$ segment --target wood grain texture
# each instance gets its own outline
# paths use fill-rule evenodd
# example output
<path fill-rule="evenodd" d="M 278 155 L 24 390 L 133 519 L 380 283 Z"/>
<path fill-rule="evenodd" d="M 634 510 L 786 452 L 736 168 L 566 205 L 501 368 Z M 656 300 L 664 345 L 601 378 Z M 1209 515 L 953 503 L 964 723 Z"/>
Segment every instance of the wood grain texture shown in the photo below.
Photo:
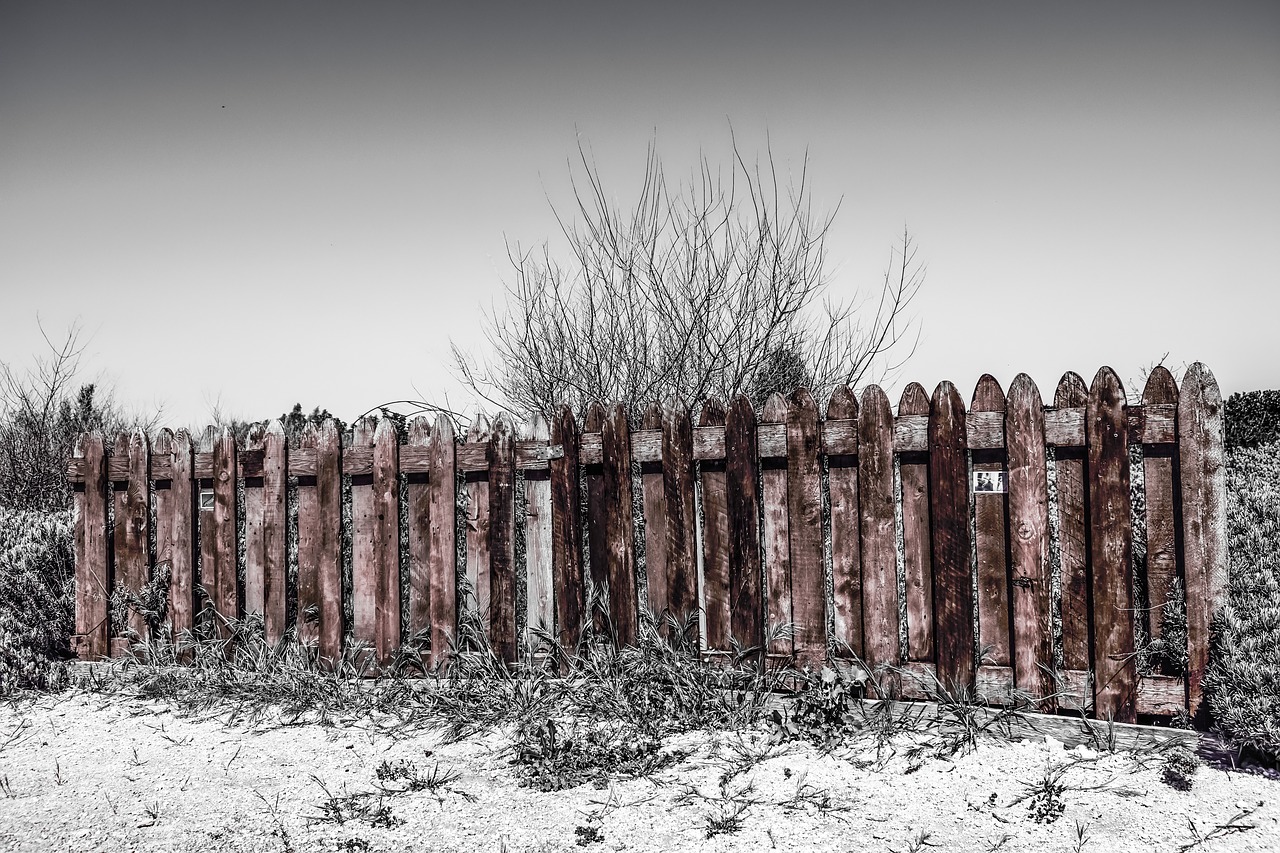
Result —
<path fill-rule="evenodd" d="M 352 529 L 352 587 L 353 620 L 352 631 L 354 641 L 363 645 L 376 658 L 378 651 L 378 603 L 380 580 L 378 545 L 379 529 L 372 474 L 354 476 L 351 483 Z M 353 424 L 350 444 L 344 447 L 343 460 L 345 465 L 352 455 L 363 452 L 372 458 L 376 421 L 374 417 L 365 417 Z"/>
<path fill-rule="evenodd" d="M 793 625 L 788 514 L 788 482 L 787 469 L 771 460 L 762 464 L 763 529 L 767 611 L 767 631 L 770 638 L 769 653 L 790 656 L 794 651 L 793 638 L 789 632 L 779 630 Z M 787 417 L 787 401 L 779 394 L 775 393 L 766 400 L 759 425 L 761 431 L 772 425 L 781 425 L 784 429 Z"/>
<path fill-rule="evenodd" d="M 827 648 L 821 482 L 820 431 L 817 405 L 810 393 L 802 388 L 793 393 L 789 402 L 787 423 L 788 441 L 788 502 L 791 557 L 793 618 L 797 624 L 796 645 L 797 662 L 801 664 L 820 665 L 826 658 Z"/>
<path fill-rule="evenodd" d="M 580 515 L 579 429 L 571 407 L 564 405 L 552 423 L 552 441 L 563 449 L 561 457 L 550 460 L 552 510 L 552 570 L 556 596 L 556 629 L 562 650 L 568 655 L 576 652 L 582 630 L 585 611 L 585 594 L 583 576 L 582 521 Z"/>
<path fill-rule="evenodd" d="M 168 568 L 170 576 L 168 600 L 169 625 L 175 640 L 194 627 L 195 541 L 196 521 L 192 472 L 193 450 L 191 439 L 186 430 L 180 430 L 175 434 L 166 429 L 158 434 L 153 450 L 153 470 L 158 459 L 163 461 L 168 479 L 163 483 L 157 482 L 156 501 L 156 568 Z"/>
<path fill-rule="evenodd" d="M 918 452 L 900 454 L 900 476 L 902 491 L 903 544 L 908 647 L 907 658 L 912 661 L 934 662 L 933 591 L 933 576 L 927 455 Z M 925 419 L 926 429 L 930 405 L 928 393 L 917 383 L 910 383 L 904 390 L 899 402 L 898 417 L 920 417 Z"/>
<path fill-rule="evenodd" d="M 665 508 L 665 582 L 667 605 L 678 622 L 694 626 L 698 624 L 697 528 L 694 461 L 693 456 L 693 425 L 688 406 L 677 397 L 664 402 L 662 413 L 662 477 Z M 692 637 L 696 647 L 698 638 Z"/>
<path fill-rule="evenodd" d="M 525 484 L 526 526 L 525 530 L 526 592 L 526 624 L 530 630 L 538 628 L 550 636 L 554 636 L 555 601 L 552 580 L 552 514 L 551 483 L 548 475 L 527 470 Z M 548 443 L 550 432 L 546 419 L 540 414 L 534 414 L 524 433 L 527 440 Z M 531 635 L 527 642 L 531 649 L 536 645 Z"/>
<path fill-rule="evenodd" d="M 726 457 L 726 486 L 729 550 L 730 627 L 732 635 L 744 649 L 755 649 L 754 660 L 764 663 L 765 626 L 762 575 L 758 476 L 756 416 L 750 400 L 739 394 L 731 403 L 726 416 L 725 435 Z"/>
<path fill-rule="evenodd" d="M 893 418 L 887 396 L 879 386 L 871 385 L 863 390 L 859 414 L 859 442 L 858 473 L 861 556 L 864 661 L 874 670 L 884 666 L 897 666 L 901 657 L 897 584 L 893 470 Z"/>
<path fill-rule="evenodd" d="M 1176 524 L 1175 520 L 1176 454 L 1166 452 L 1155 444 L 1146 444 L 1143 449 L 1144 484 L 1146 519 L 1146 580 L 1149 636 L 1155 641 L 1163 635 L 1163 617 L 1169 602 L 1171 585 L 1177 576 Z M 1174 377 L 1161 364 L 1150 372 L 1141 398 L 1145 409 L 1158 404 L 1177 406 L 1178 390 Z"/>
<path fill-rule="evenodd" d="M 1054 692 L 1052 679 L 1053 659 L 1048 510 L 1048 489 L 1043 402 L 1037 386 L 1028 374 L 1018 374 L 1009 388 L 1005 426 L 1009 478 L 1008 489 L 1010 567 L 1012 576 L 1013 640 L 1013 672 L 1016 687 L 1034 697 L 1050 697 Z M 1051 698 L 1039 707 L 1050 711 L 1054 706 Z"/>
<path fill-rule="evenodd" d="M 1208 714 L 1203 693 L 1203 681 L 1209 657 L 1210 624 L 1225 600 L 1227 585 L 1226 475 L 1223 430 L 1223 407 L 1218 383 L 1207 367 L 1196 361 L 1185 372 L 1178 407 L 1178 457 L 1181 486 L 1179 495 L 1182 522 L 1188 629 L 1188 707 L 1195 718 L 1202 719 Z"/>
<path fill-rule="evenodd" d="M 98 660 L 109 653 L 109 603 L 111 591 L 111 580 L 107 534 L 107 511 L 108 489 L 106 454 L 103 437 L 95 432 L 81 436 L 75 452 L 84 475 L 84 488 L 75 493 L 75 591 L 75 631 L 80 640 L 76 651 L 81 660 Z"/>
<path fill-rule="evenodd" d="M 128 478 L 122 482 L 113 482 L 115 505 L 114 548 L 114 582 L 116 587 L 123 588 L 137 595 L 150 579 L 149 550 L 150 509 L 149 505 L 150 447 L 146 434 L 139 430 L 129 434 L 119 434 L 113 450 L 113 458 L 117 464 L 125 462 L 124 470 L 119 472 Z M 135 605 L 128 608 L 127 626 L 139 642 L 145 642 L 149 636 L 145 618 Z"/>
<path fill-rule="evenodd" d="M 967 474 L 965 412 L 964 405 L 955 387 L 945 380 L 937 386 L 932 396 L 929 424 L 929 481 L 933 537 L 935 625 L 937 649 L 937 677 L 943 688 L 949 690 L 966 690 L 974 687 L 976 675 L 972 581 L 970 566 L 969 487 Z"/>
<path fill-rule="evenodd" d="M 234 433 L 224 428 L 212 438 L 212 469 L 213 509 L 201 511 L 202 581 L 209 595 L 211 604 L 219 618 L 215 620 L 221 637 L 230 636 L 225 620 L 239 619 L 236 556 L 236 524 L 237 502 L 236 487 L 238 455 Z"/>
<path fill-rule="evenodd" d="M 432 479 L 428 470 L 426 477 L 409 476 L 405 489 L 407 502 L 409 587 L 408 594 L 408 641 L 424 651 L 430 644 L 431 608 L 430 558 L 431 554 L 431 497 Z M 407 442 L 402 451 L 414 450 L 430 458 L 431 420 L 420 415 L 409 420 Z M 402 452 L 401 463 L 407 453 Z"/>
<path fill-rule="evenodd" d="M 316 471 L 316 493 L 314 567 L 319 603 L 318 651 L 322 658 L 335 663 L 341 658 L 344 631 L 343 617 L 344 609 L 342 579 L 341 509 L 342 494 L 341 471 L 342 437 L 337 425 L 332 419 L 326 419 L 315 433 Z"/>
<path fill-rule="evenodd" d="M 608 562 L 608 495 L 606 491 L 602 462 L 585 463 L 582 474 L 586 493 L 586 534 L 591 588 L 588 592 L 587 601 L 594 602 L 588 615 L 597 636 L 611 636 L 608 620 L 610 595 L 605 592 L 609 585 Z M 584 447 L 593 435 L 600 437 L 605 417 L 604 405 L 596 401 L 588 406 L 583 423 L 583 431 L 580 440 Z"/>
<path fill-rule="evenodd" d="M 664 476 L 665 463 L 661 461 L 641 463 L 642 502 L 645 521 L 645 567 L 647 579 L 648 609 L 660 626 L 667 615 L 672 614 L 668 591 L 667 528 L 668 518 Z M 660 435 L 663 422 L 662 407 L 654 402 L 646 410 L 642 418 L 642 431 Z"/>
<path fill-rule="evenodd" d="M 602 427 L 602 467 L 605 492 L 609 497 L 607 505 L 607 552 L 610 599 L 609 604 L 616 640 L 621 645 L 634 645 L 638 634 L 638 597 L 634 540 L 634 510 L 631 471 L 629 426 L 625 406 L 616 403 L 606 412 Z"/>
<path fill-rule="evenodd" d="M 507 413 L 501 413 L 495 418 L 489 452 L 489 543 L 491 604 L 490 637 L 493 651 L 502 660 L 514 664 L 518 655 L 516 608 L 514 483 L 515 479 L 515 427 Z"/>
<path fill-rule="evenodd" d="M 1088 448 L 1090 551 L 1092 574 L 1092 599 L 1094 619 L 1093 656 L 1095 714 L 1123 722 L 1135 722 L 1137 674 L 1134 654 L 1134 626 L 1132 588 L 1131 515 L 1127 425 L 1125 418 L 1125 395 L 1118 376 L 1107 366 L 1098 371 L 1090 388 L 1086 428 Z"/>
<path fill-rule="evenodd" d="M 725 466 L 704 462 L 701 468 L 703 531 L 703 576 L 704 606 L 706 617 L 706 646 L 707 650 L 726 651 L 730 649 L 729 635 L 731 627 L 730 577 L 727 477 Z M 720 401 L 713 399 L 705 403 L 700 418 L 700 426 L 724 427 L 726 412 Z"/>
<path fill-rule="evenodd" d="M 1054 406 L 1057 411 L 1077 410 L 1082 413 L 1080 447 L 1058 446 L 1056 453 L 1056 470 L 1058 505 L 1059 555 L 1061 578 L 1061 615 L 1064 663 L 1067 669 L 1087 671 L 1092 665 L 1090 638 L 1092 634 L 1092 586 L 1089 563 L 1087 492 L 1085 486 L 1085 466 L 1086 454 L 1083 448 L 1083 412 L 1088 400 L 1088 390 L 1080 376 L 1073 372 L 1067 372 L 1061 378 L 1055 390 Z M 1050 430 L 1047 423 L 1050 413 L 1046 413 L 1046 434 Z"/>
<path fill-rule="evenodd" d="M 301 644 L 318 649 L 319 644 L 322 607 L 318 566 L 319 558 L 320 518 L 318 509 L 317 480 L 314 476 L 314 461 L 318 436 L 315 424 L 307 421 L 299 437 L 299 447 L 290 460 L 295 463 L 300 456 L 309 455 L 312 460 L 311 475 L 300 475 L 295 499 L 297 503 L 297 547 L 298 559 L 296 635 Z M 296 477 L 296 465 L 292 465 L 290 473 Z"/>
<path fill-rule="evenodd" d="M 491 603 L 491 591 L 489 569 L 489 514 L 490 510 L 489 487 L 487 472 L 468 472 L 465 487 L 467 499 L 466 540 L 466 562 L 465 577 L 471 592 L 471 598 L 463 605 L 478 613 L 485 635 L 489 634 Z M 477 414 L 470 426 L 466 439 L 468 445 L 488 445 L 492 438 L 489 420 L 482 414 Z"/>
<path fill-rule="evenodd" d="M 264 589 L 264 624 L 267 640 L 274 644 L 283 639 L 286 628 L 287 542 L 286 514 L 288 441 L 281 422 L 275 418 L 270 423 L 264 436 L 262 506 Z"/>
<path fill-rule="evenodd" d="M 1005 667 L 1012 666 L 1011 603 L 1009 575 L 1007 508 L 1006 492 L 975 492 L 974 497 L 974 530 L 978 583 L 979 639 L 983 657 L 982 663 Z M 977 418 L 998 418 L 1002 442 L 1006 405 L 1005 395 L 998 382 L 990 374 L 984 374 L 977 383 L 968 416 L 966 433 L 971 441 L 975 432 L 968 426 Z M 986 449 L 973 451 L 973 472 L 1004 472 L 1005 449 L 992 449 L 988 441 Z"/>
<path fill-rule="evenodd" d="M 451 643 L 457 636 L 458 605 L 457 590 L 456 514 L 457 508 L 456 447 L 453 425 L 447 414 L 437 414 L 428 444 L 429 462 L 427 493 L 429 524 L 427 555 L 427 581 L 430 619 L 431 667 L 438 667 L 446 658 Z"/>
<path fill-rule="evenodd" d="M 263 488 L 261 478 L 241 478 L 245 480 L 244 487 L 245 552 L 244 608 L 246 615 L 254 614 L 265 620 L 265 551 L 263 539 Z M 261 424 L 253 424 L 246 437 L 244 450 L 262 451 L 266 428 Z"/>
<path fill-rule="evenodd" d="M 861 541 L 858 505 L 858 470 L 856 458 L 848 454 L 828 455 L 828 484 L 831 519 L 831 557 L 833 592 L 833 616 L 834 640 L 840 653 L 850 652 L 859 658 L 863 658 Z M 841 421 L 854 424 L 853 445 L 856 454 L 858 409 L 857 399 L 847 386 L 841 385 L 832 392 L 823 426 L 824 445 L 828 426 Z"/>
<path fill-rule="evenodd" d="M 376 646 L 379 663 L 386 666 L 401 645 L 401 595 L 399 545 L 399 521 L 398 436 L 390 418 L 382 418 L 375 429 L 371 491 L 374 517 L 374 551 L 377 583 L 375 604 Z"/>

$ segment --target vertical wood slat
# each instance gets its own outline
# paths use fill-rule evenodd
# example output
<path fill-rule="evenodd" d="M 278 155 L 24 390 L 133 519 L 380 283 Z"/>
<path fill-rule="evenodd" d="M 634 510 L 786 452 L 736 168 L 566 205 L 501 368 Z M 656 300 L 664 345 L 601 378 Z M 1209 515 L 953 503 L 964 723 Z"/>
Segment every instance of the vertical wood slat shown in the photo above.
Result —
<path fill-rule="evenodd" d="M 1163 633 L 1163 616 L 1169 603 L 1171 586 L 1177 575 L 1176 525 L 1175 518 L 1176 455 L 1171 448 L 1147 444 L 1143 448 L 1144 488 L 1146 527 L 1146 584 L 1150 636 L 1152 640 L 1159 640 Z M 1142 394 L 1142 405 L 1178 404 L 1178 390 L 1172 375 L 1162 364 L 1151 370 Z"/>
<path fill-rule="evenodd" d="M 703 514 L 703 590 L 706 619 L 706 649 L 717 651 L 730 650 L 729 636 L 731 628 L 729 538 L 726 472 L 724 463 L 704 460 L 700 467 Z M 705 403 L 699 421 L 701 427 L 723 427 L 725 423 L 725 410 L 720 400 L 712 399 Z"/>
<path fill-rule="evenodd" d="M 794 650 L 794 638 L 778 629 L 793 624 L 791 590 L 790 539 L 788 521 L 788 479 L 786 466 L 775 459 L 762 460 L 762 473 L 763 521 L 762 526 L 765 569 L 768 632 L 771 638 L 769 654 L 791 655 Z M 785 424 L 787 416 L 786 399 L 776 392 L 766 400 L 761 417 L 761 424 Z"/>
<path fill-rule="evenodd" d="M 1057 447 L 1055 462 L 1058 503 L 1059 557 L 1061 577 L 1061 616 L 1064 664 L 1067 670 L 1087 671 L 1092 667 L 1090 640 L 1092 632 L 1091 582 L 1089 568 L 1088 518 L 1087 493 L 1085 486 L 1085 449 L 1076 447 Z M 1081 377 L 1073 372 L 1067 372 L 1061 378 L 1055 391 L 1054 409 L 1083 409 L 1088 404 L 1088 391 Z"/>
<path fill-rule="evenodd" d="M 299 641 L 305 645 L 314 645 L 321 656 L 327 656 L 319 647 L 321 634 L 322 606 L 319 565 L 321 524 L 318 497 L 318 476 L 310 477 L 299 477 L 296 497 L 297 507 L 298 566 L 296 632 Z M 299 440 L 300 449 L 315 451 L 318 443 L 318 433 L 314 423 L 308 421 L 303 427 Z"/>
<path fill-rule="evenodd" d="M 693 424 L 688 406 L 677 397 L 664 402 L 663 411 L 662 459 L 664 500 L 666 507 L 666 586 L 668 605 L 678 622 L 692 625 L 696 636 L 698 601 L 697 552 L 698 545 L 693 450 Z"/>
<path fill-rule="evenodd" d="M 405 488 L 407 505 L 409 582 L 408 601 L 408 639 L 423 647 L 430 642 L 431 614 L 430 564 L 431 546 L 431 481 L 429 475 L 410 475 Z M 416 448 L 428 448 L 431 440 L 431 423 L 425 416 L 416 416 L 408 422 L 407 445 Z"/>
<path fill-rule="evenodd" d="M 1013 668 L 1016 688 L 1037 698 L 1050 696 L 1054 693 L 1051 675 L 1053 668 L 1048 511 L 1048 490 L 1042 397 L 1032 378 L 1024 373 L 1015 377 L 1008 393 L 1005 427 L 1009 487 L 1008 498 L 1010 558 L 1013 606 Z M 1042 709 L 1051 710 L 1054 703 L 1049 699 Z"/>
<path fill-rule="evenodd" d="M 561 457 L 550 460 L 552 538 L 551 543 L 553 583 L 556 595 L 556 629 L 562 651 L 568 655 L 576 651 L 581 633 L 585 599 L 582 560 L 582 527 L 580 514 L 579 471 L 580 434 L 572 408 L 564 405 L 552 423 L 552 442 L 561 447 Z"/>
<path fill-rule="evenodd" d="M 456 638 L 458 613 L 457 588 L 456 515 L 457 506 L 456 449 L 453 425 L 447 416 L 442 413 L 437 415 L 429 440 L 427 496 L 429 523 L 427 550 L 427 593 L 430 622 L 431 665 L 438 668 L 445 659 L 450 640 Z"/>
<path fill-rule="evenodd" d="M 318 652 L 324 658 L 335 662 L 341 658 L 344 629 L 344 610 L 342 580 L 341 506 L 342 498 L 342 435 L 334 419 L 326 419 L 314 434 L 316 455 L 313 569 L 319 603 Z"/>
<path fill-rule="evenodd" d="M 1100 717 L 1128 723 L 1135 722 L 1137 677 L 1134 647 L 1132 584 L 1130 490 L 1127 425 L 1124 390 L 1117 375 L 1107 366 L 1098 371 L 1090 388 L 1086 422 L 1088 453 L 1092 599 L 1094 618 L 1093 657 L 1095 713 Z"/>
<path fill-rule="evenodd" d="M 515 467 L 515 428 L 509 416 L 502 412 L 495 420 L 487 455 L 489 474 L 489 543 L 491 604 L 490 636 L 494 653 L 502 660 L 513 664 L 517 658 L 516 604 L 514 543 L 515 539 L 514 495 Z"/>
<path fill-rule="evenodd" d="M 262 509 L 263 516 L 264 596 L 264 618 L 266 637 L 269 642 L 276 643 L 282 639 L 286 630 L 287 524 L 286 506 L 288 441 L 281 422 L 275 418 L 268 426 L 264 442 Z"/>
<path fill-rule="evenodd" d="M 1197 362 L 1189 367 L 1184 375 L 1177 413 L 1178 453 L 1185 581 L 1187 605 L 1188 641 L 1188 708 L 1195 719 L 1202 720 L 1207 713 L 1203 692 L 1204 675 L 1208 664 L 1210 625 L 1219 607 L 1224 603 L 1227 589 L 1226 477 L 1222 401 L 1217 380 L 1205 365 Z"/>
<path fill-rule="evenodd" d="M 236 523 L 237 503 L 236 488 L 238 457 L 235 435 L 228 429 L 224 428 L 215 434 L 206 432 L 212 453 L 212 475 L 213 507 L 208 509 L 202 500 L 200 514 L 201 580 L 216 615 L 215 625 L 220 636 L 225 638 L 230 633 L 225 621 L 239 618 L 238 603 Z"/>
<path fill-rule="evenodd" d="M 764 662 L 764 603 L 762 597 L 762 579 L 758 477 L 756 416 L 749 399 L 739 394 L 731 403 L 726 416 L 725 433 L 726 471 L 726 500 L 729 543 L 730 626 L 732 635 L 746 649 L 755 649 L 758 661 Z"/>
<path fill-rule="evenodd" d="M 469 471 L 465 474 L 467 499 L 466 540 L 466 563 L 465 576 L 473 599 L 463 605 L 477 613 L 485 635 L 489 635 L 490 625 L 491 595 L 489 565 L 489 515 L 490 509 L 488 471 Z M 483 414 L 476 414 L 467 433 L 466 443 L 488 445 L 492 437 L 489 421 Z"/>
<path fill-rule="evenodd" d="M 136 595 L 150 581 L 149 545 L 150 510 L 149 499 L 150 464 L 150 444 L 144 432 L 138 430 L 130 434 L 119 434 L 112 455 L 127 459 L 127 481 L 113 482 L 115 506 L 114 540 L 115 586 L 123 588 Z M 149 633 L 144 615 L 133 605 L 128 608 L 127 625 L 138 641 L 145 642 Z"/>
<path fill-rule="evenodd" d="M 98 660 L 108 653 L 110 585 L 111 581 L 107 535 L 107 510 L 108 490 L 106 456 L 103 438 L 98 432 L 82 435 L 74 455 L 80 458 L 84 481 L 83 490 L 75 493 L 75 528 L 76 632 L 80 639 L 76 650 L 81 660 Z"/>
<path fill-rule="evenodd" d="M 399 441 L 393 422 L 388 418 L 382 418 L 375 429 L 371 489 L 375 528 L 373 544 L 376 579 L 375 620 L 377 653 L 380 664 L 386 665 L 401 645 L 401 596 L 399 545 Z"/>
<path fill-rule="evenodd" d="M 1007 510 L 1006 494 L 1002 492 L 976 492 L 974 496 L 974 547 L 977 559 L 979 628 L 979 640 L 984 662 L 1004 667 L 1012 666 L 1011 627 L 1011 605 L 1006 514 Z M 971 406 L 971 412 L 993 412 L 1005 415 L 1006 396 L 997 381 L 990 374 L 984 374 L 976 386 Z M 974 450 L 972 471 L 998 474 L 1005 469 L 1005 452 L 1001 450 Z"/>
<path fill-rule="evenodd" d="M 929 424 L 929 482 L 933 536 L 935 625 L 937 678 L 944 691 L 964 691 L 973 687 L 976 675 L 976 661 L 973 626 L 973 599 L 970 563 L 971 544 L 970 539 L 967 463 L 966 412 L 958 392 L 950 382 L 944 381 L 936 387 L 932 397 Z"/>
<path fill-rule="evenodd" d="M 834 639 L 839 650 L 847 649 L 859 658 L 864 659 L 863 639 L 861 554 L 858 505 L 858 474 L 857 459 L 845 456 L 828 456 L 828 483 L 831 519 L 831 555 L 833 594 L 833 617 Z M 839 419 L 858 420 L 858 407 L 856 398 L 848 387 L 841 385 L 835 389 L 828 404 L 827 420 Z"/>
<path fill-rule="evenodd" d="M 602 425 L 602 457 L 603 483 L 608 498 L 606 502 L 608 571 L 610 594 L 610 612 L 616 634 L 616 642 L 622 645 L 635 645 L 638 628 L 638 600 L 634 542 L 634 509 L 632 499 L 630 430 L 624 405 L 616 404 L 607 412 Z"/>
<path fill-rule="evenodd" d="M 186 430 L 180 430 L 175 434 L 164 428 L 159 434 L 153 448 L 153 458 L 167 465 L 170 479 L 156 483 L 156 567 L 166 566 L 170 575 L 168 601 L 170 630 L 175 641 L 194 627 L 195 535 L 196 522 L 193 483 L 193 449 L 190 437 Z"/>
<path fill-rule="evenodd" d="M 793 617 L 797 624 L 796 645 L 797 661 L 802 664 L 818 665 L 825 659 L 827 650 L 821 490 L 820 431 L 817 406 L 811 394 L 803 388 L 794 392 L 789 402 L 787 424 L 788 490 L 789 532 L 791 555 Z"/>
<path fill-rule="evenodd" d="M 641 464 L 642 503 L 645 521 L 645 561 L 649 610 L 660 627 L 667 616 L 674 616 L 668 589 L 667 525 L 669 521 L 666 502 L 664 470 L 667 460 L 665 454 L 659 462 L 646 462 Z M 645 430 L 657 430 L 663 427 L 662 407 L 655 402 L 647 408 L 642 418 L 641 428 Z"/>
<path fill-rule="evenodd" d="M 604 591 L 609 585 L 608 562 L 608 526 L 606 505 L 610 497 L 606 491 L 602 463 L 585 465 L 582 473 L 586 494 L 586 541 L 590 575 L 590 586 L 587 592 L 587 601 L 592 605 L 588 616 L 592 623 L 593 631 L 598 635 L 609 636 L 608 620 L 609 614 L 609 596 L 604 596 Z M 604 405 L 594 401 L 587 409 L 583 424 L 583 433 L 601 433 L 605 416 Z"/>
<path fill-rule="evenodd" d="M 244 607 L 246 615 L 255 614 L 265 620 L 265 590 L 266 586 L 265 567 L 265 547 L 263 525 L 263 480 L 258 478 L 244 478 L 245 555 Z M 260 424 L 253 424 L 245 440 L 244 450 L 262 452 L 264 446 L 265 428 Z"/>
<path fill-rule="evenodd" d="M 902 491 L 903 540 L 908 648 L 907 657 L 910 661 L 933 662 L 935 658 L 932 550 L 931 541 L 928 461 L 926 453 L 900 453 L 900 476 Z M 900 416 L 929 416 L 929 395 L 919 383 L 910 383 L 901 394 L 898 410 Z"/>
<path fill-rule="evenodd" d="M 352 527 L 351 531 L 352 553 L 352 634 L 355 641 L 363 645 L 368 653 L 378 656 L 378 603 L 380 583 L 377 545 L 379 530 L 376 515 L 373 474 L 352 475 L 351 485 Z M 377 421 L 371 417 L 365 417 L 357 421 L 352 428 L 350 450 L 372 452 Z"/>
<path fill-rule="evenodd" d="M 874 670 L 887 666 L 896 666 L 900 661 L 899 609 L 898 605 L 893 477 L 893 418 L 887 397 L 879 386 L 870 385 L 862 393 L 858 424 L 858 489 L 861 558 L 863 625 L 863 645 L 866 663 Z"/>
<path fill-rule="evenodd" d="M 526 624 L 530 630 L 537 628 L 554 637 L 555 605 L 552 566 L 552 503 L 549 471 L 525 471 L 526 528 L 525 539 L 526 571 Z M 541 414 L 534 414 L 527 428 L 526 435 L 529 440 L 548 442 L 551 434 L 546 420 Z M 528 645 L 534 648 L 531 634 Z"/>

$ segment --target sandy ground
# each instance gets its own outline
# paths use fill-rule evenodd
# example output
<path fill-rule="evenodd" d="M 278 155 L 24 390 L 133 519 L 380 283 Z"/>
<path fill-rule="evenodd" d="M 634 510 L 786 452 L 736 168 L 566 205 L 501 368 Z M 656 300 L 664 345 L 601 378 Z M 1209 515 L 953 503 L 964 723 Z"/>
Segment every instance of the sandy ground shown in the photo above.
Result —
<path fill-rule="evenodd" d="M 446 746 L 433 734 L 398 740 L 359 726 L 328 728 L 312 725 L 259 731 L 176 716 L 163 708 L 95 694 L 64 694 L 0 709 L 0 850 L 29 851 L 335 851 L 818 850 L 825 851 L 992 850 L 1023 851 L 1280 850 L 1280 783 L 1265 776 L 1200 767 L 1189 793 L 1162 783 L 1159 761 L 1064 748 L 1056 742 L 982 743 L 976 752 L 950 760 L 931 759 L 915 770 L 900 753 L 879 763 L 866 744 L 855 744 L 825 755 L 808 745 L 787 745 L 720 787 L 740 735 L 707 732 L 684 734 L 666 745 L 694 751 L 686 761 L 646 779 L 546 793 L 521 785 L 500 731 Z M 397 792 L 376 778 L 380 763 L 411 760 L 422 772 L 456 770 L 459 778 L 435 790 Z M 1038 823 L 1028 790 L 1048 772 L 1061 772 L 1061 816 Z M 365 812 L 341 822 L 325 816 L 327 801 L 360 793 L 351 803 Z M 708 838 L 709 822 L 739 811 L 740 828 Z M 1221 830 L 1234 816 L 1244 831 Z M 745 734 L 746 743 L 763 743 L 763 733 Z"/>

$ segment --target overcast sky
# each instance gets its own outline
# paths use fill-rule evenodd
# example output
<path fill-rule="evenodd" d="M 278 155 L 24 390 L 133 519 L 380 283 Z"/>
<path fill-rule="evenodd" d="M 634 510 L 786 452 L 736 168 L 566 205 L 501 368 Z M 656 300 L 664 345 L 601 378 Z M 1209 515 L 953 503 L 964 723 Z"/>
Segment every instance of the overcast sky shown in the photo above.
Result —
<path fill-rule="evenodd" d="M 701 3 L 561 4 L 0 2 L 0 13 L 0 361 L 24 367 L 43 346 L 36 318 L 54 338 L 79 322 L 86 345 L 83 377 L 106 379 L 122 401 L 146 411 L 162 405 L 170 426 L 203 424 L 215 403 L 228 415 L 256 419 L 319 404 L 348 419 L 381 402 L 408 396 L 467 403 L 449 369 L 448 343 L 479 347 L 481 310 L 503 296 L 507 241 L 535 245 L 558 231 L 548 203 L 570 199 L 567 160 L 584 141 L 621 204 L 637 190 L 651 139 L 671 172 L 685 174 L 703 150 L 714 162 L 728 157 L 730 123 L 744 151 L 763 149 L 767 133 L 779 163 L 794 168 L 807 150 L 817 206 L 840 208 L 829 243 L 834 296 L 875 288 L 905 223 L 916 239 L 929 276 L 915 307 L 923 332 L 918 352 L 888 389 L 894 401 L 905 381 L 953 380 L 967 399 L 983 371 L 1002 382 L 1029 371 L 1047 398 L 1065 369 L 1090 377 L 1105 363 L 1130 380 L 1167 351 L 1170 366 L 1200 360 L 1212 367 L 1225 392 L 1280 386 L 1280 9 L 1274 1 L 1201 4 Z"/>

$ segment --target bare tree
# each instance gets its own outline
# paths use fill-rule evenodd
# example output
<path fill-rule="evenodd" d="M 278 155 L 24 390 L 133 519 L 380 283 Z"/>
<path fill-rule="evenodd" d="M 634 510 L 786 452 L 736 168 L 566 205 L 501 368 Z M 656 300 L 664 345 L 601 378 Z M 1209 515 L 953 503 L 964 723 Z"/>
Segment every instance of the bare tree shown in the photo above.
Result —
<path fill-rule="evenodd" d="M 484 320 L 488 354 L 480 359 L 452 346 L 459 377 L 482 399 L 521 415 L 550 411 L 566 401 L 580 411 L 592 400 L 625 400 L 634 410 L 677 393 L 691 402 L 749 392 L 760 403 L 769 392 L 806 384 L 821 398 L 839 384 L 858 385 L 878 380 L 901 365 L 900 350 L 914 348 L 915 325 L 905 314 L 924 279 L 909 232 L 893 255 L 876 300 L 827 300 L 826 242 L 835 213 L 814 214 L 806 155 L 795 183 L 781 182 L 771 150 L 764 163 L 744 161 L 735 142 L 731 167 L 717 170 L 704 156 L 690 181 L 672 188 L 651 143 L 638 201 L 625 211 L 611 201 L 593 159 L 579 146 L 581 176 L 571 173 L 577 209 L 571 222 L 555 211 L 572 256 L 566 264 L 558 263 L 545 243 L 539 252 L 509 251 L 514 270 L 504 311 L 491 311 Z"/>

